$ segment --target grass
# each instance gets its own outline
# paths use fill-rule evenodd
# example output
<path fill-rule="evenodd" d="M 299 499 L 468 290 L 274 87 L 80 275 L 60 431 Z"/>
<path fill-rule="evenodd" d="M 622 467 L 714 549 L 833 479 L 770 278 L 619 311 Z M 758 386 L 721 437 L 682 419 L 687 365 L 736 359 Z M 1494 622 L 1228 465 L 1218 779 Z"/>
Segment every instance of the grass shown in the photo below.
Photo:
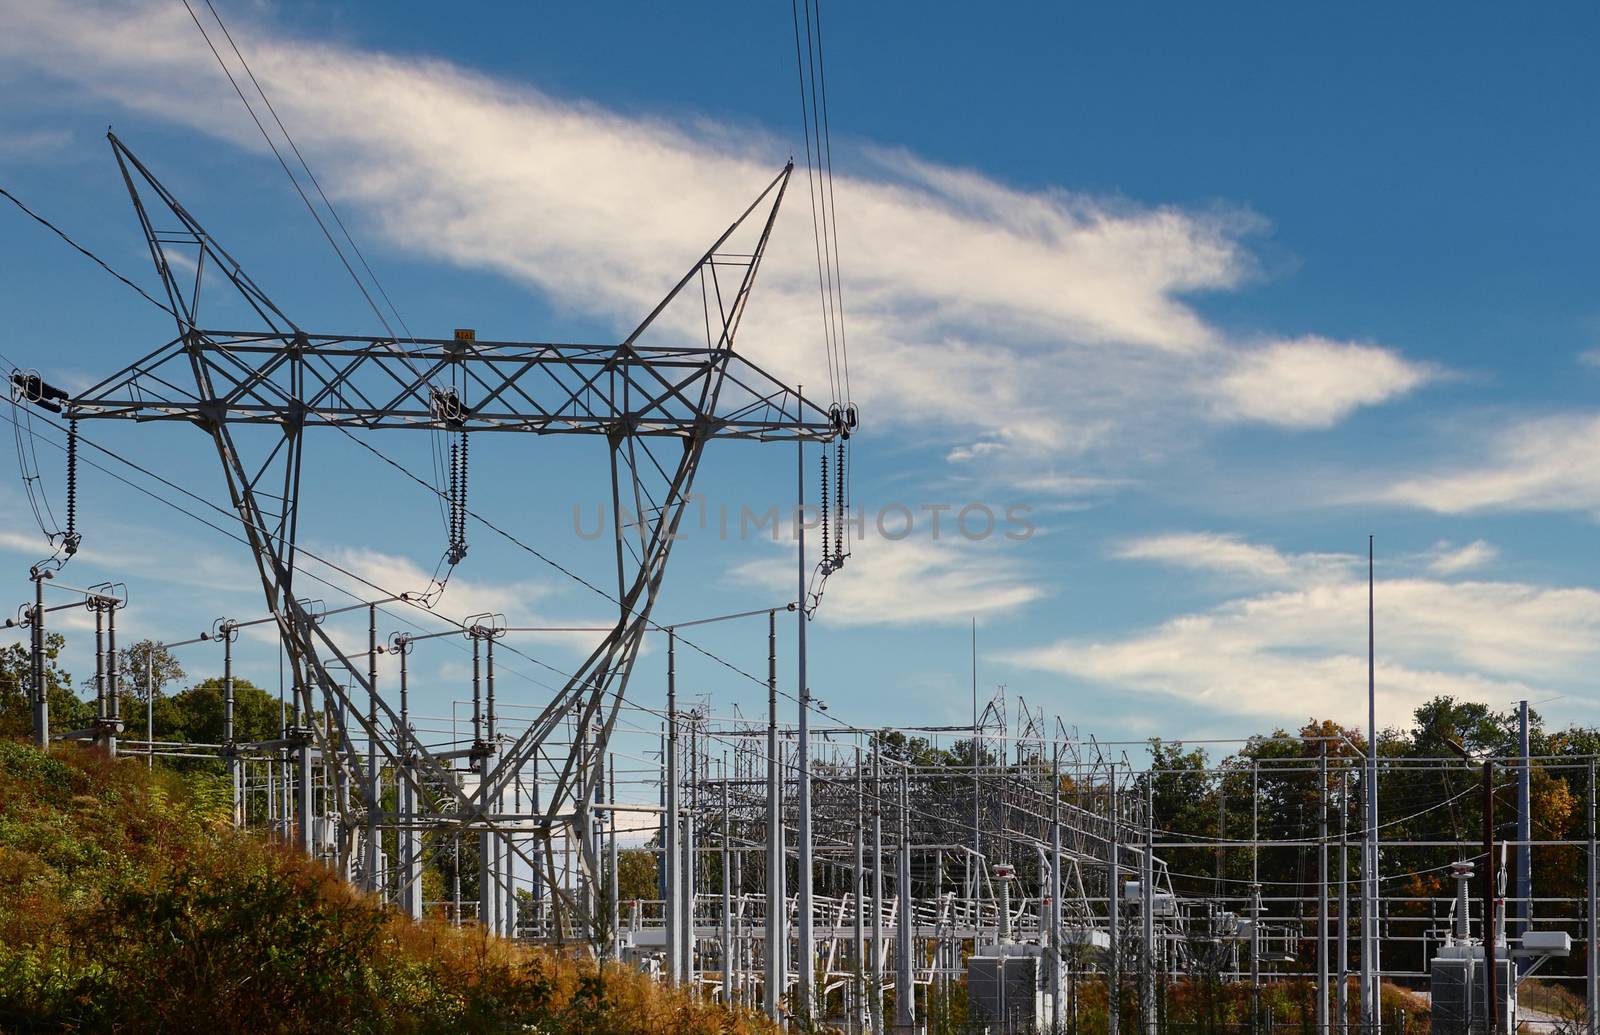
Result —
<path fill-rule="evenodd" d="M 514 945 L 435 920 L 414 923 L 344 884 L 317 862 L 231 826 L 227 784 L 208 774 L 184 775 L 113 762 L 90 749 L 60 745 L 48 756 L 20 743 L 0 740 L 0 1031 L 225 1033 L 380 1032 L 706 1033 L 771 1032 L 766 1020 L 699 1001 L 659 986 L 631 970 Z"/>
<path fill-rule="evenodd" d="M 1548 982 L 1527 980 L 1520 983 L 1518 989 L 1518 1001 L 1520 1006 L 1549 1015 L 1560 1020 L 1571 1021 L 1579 1020 L 1586 1016 L 1586 1004 L 1582 996 L 1564 987 Z"/>

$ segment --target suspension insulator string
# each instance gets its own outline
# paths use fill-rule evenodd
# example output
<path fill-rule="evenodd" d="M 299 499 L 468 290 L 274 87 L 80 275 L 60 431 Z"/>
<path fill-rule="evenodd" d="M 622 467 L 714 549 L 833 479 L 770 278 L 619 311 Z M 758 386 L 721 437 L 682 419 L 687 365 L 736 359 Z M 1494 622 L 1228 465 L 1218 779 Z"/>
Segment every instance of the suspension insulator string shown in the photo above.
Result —
<path fill-rule="evenodd" d="M 848 554 L 847 547 L 848 514 L 845 440 L 842 438 L 836 441 L 836 486 L 835 495 L 837 535 L 835 545 L 836 550 L 835 567 L 842 567 L 843 561 Z"/>
<path fill-rule="evenodd" d="M 76 552 L 80 539 L 77 529 L 77 471 L 78 449 L 78 422 L 75 418 L 69 421 L 67 441 L 66 504 L 66 525 L 63 537 L 63 551 L 70 556 Z"/>
<path fill-rule="evenodd" d="M 457 562 L 457 538 L 456 531 L 460 492 L 460 448 L 457 442 L 452 441 L 450 445 L 448 501 L 449 511 L 447 551 L 452 565 Z"/>
<path fill-rule="evenodd" d="M 821 554 L 825 570 L 832 558 L 830 551 L 830 513 L 831 507 L 829 489 L 829 457 L 825 445 L 821 452 L 821 481 L 820 502 L 822 549 Z"/>
<path fill-rule="evenodd" d="M 456 554 L 458 562 L 467 553 L 466 535 L 466 521 L 468 490 L 468 477 L 469 471 L 468 452 L 469 446 L 468 433 L 464 427 L 460 434 L 460 495 L 456 517 Z"/>

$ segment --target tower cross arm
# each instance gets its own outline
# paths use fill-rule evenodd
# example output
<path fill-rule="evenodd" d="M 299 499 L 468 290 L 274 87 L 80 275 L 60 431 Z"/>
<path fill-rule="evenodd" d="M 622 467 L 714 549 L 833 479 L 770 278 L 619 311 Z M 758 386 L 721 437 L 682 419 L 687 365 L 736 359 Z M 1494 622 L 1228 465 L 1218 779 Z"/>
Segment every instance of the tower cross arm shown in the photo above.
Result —
<path fill-rule="evenodd" d="M 778 440 L 831 441 L 840 431 L 838 418 L 730 349 L 720 348 L 394 338 L 268 331 L 193 330 L 64 403 L 67 418 L 250 424 L 490 431 Z M 207 369 L 209 392 L 203 396 L 192 373 L 196 364 Z"/>

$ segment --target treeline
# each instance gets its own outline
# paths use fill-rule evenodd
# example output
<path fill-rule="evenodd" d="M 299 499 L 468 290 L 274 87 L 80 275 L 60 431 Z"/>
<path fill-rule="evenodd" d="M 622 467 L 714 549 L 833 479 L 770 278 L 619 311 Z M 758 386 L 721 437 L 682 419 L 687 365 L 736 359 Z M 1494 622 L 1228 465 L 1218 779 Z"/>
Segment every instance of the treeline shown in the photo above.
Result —
<path fill-rule="evenodd" d="M 1186 896 L 1229 899 L 1234 909 L 1245 907 L 1252 881 L 1259 881 L 1272 920 L 1300 922 L 1308 937 L 1314 929 L 1321 831 L 1326 816 L 1330 881 L 1359 881 L 1360 845 L 1365 824 L 1364 734 L 1327 721 L 1313 721 L 1292 732 L 1281 729 L 1249 740 L 1243 748 L 1213 764 L 1205 750 L 1174 743 L 1152 742 L 1155 841 L 1192 845 L 1157 849 L 1171 868 L 1175 890 Z M 1439 696 L 1414 711 L 1412 725 L 1380 732 L 1378 791 L 1385 970 L 1426 970 L 1424 931 L 1440 930 L 1453 886 L 1447 867 L 1462 858 L 1473 859 L 1480 870 L 1484 820 L 1481 757 L 1514 758 L 1519 754 L 1519 714 Z M 1589 835 L 1589 763 L 1600 751 L 1600 730 L 1576 727 L 1552 731 L 1530 710 L 1530 822 L 1533 841 L 1584 841 Z M 1535 904 L 1534 924 L 1578 932 L 1571 924 L 1582 912 L 1587 869 L 1582 845 L 1547 845 L 1530 851 L 1533 897 L 1575 900 L 1567 904 Z M 1518 820 L 1517 766 L 1498 764 L 1492 786 L 1497 841 L 1515 840 Z M 1583 950 L 1576 946 L 1572 957 L 1547 962 L 1546 974 L 1584 973 Z M 1505 868 L 1507 896 L 1515 896 L 1516 852 L 1508 847 L 1492 862 Z M 1351 915 L 1358 914 L 1356 883 L 1348 888 Z M 1233 844 L 1256 841 L 1280 843 L 1255 850 Z M 1419 843 L 1464 841 L 1462 848 Z M 1452 742 L 1475 759 L 1468 767 Z M 1354 922 L 1349 943 L 1355 952 Z"/>
<path fill-rule="evenodd" d="M 125 738 L 143 741 L 152 728 L 156 741 L 220 744 L 223 739 L 223 678 L 218 675 L 184 686 L 187 674 L 172 654 L 159 644 L 146 639 L 118 653 L 118 686 Z M 93 681 L 77 684 L 61 662 L 66 640 L 60 633 L 47 635 L 45 669 L 52 733 L 57 735 L 90 727 L 96 718 Z M 15 643 L 0 649 L 0 737 L 26 737 L 33 729 L 28 694 L 33 680 L 31 654 L 25 644 Z M 279 737 L 281 708 L 277 693 L 264 690 L 246 679 L 234 677 L 235 740 L 242 742 L 270 740 Z"/>

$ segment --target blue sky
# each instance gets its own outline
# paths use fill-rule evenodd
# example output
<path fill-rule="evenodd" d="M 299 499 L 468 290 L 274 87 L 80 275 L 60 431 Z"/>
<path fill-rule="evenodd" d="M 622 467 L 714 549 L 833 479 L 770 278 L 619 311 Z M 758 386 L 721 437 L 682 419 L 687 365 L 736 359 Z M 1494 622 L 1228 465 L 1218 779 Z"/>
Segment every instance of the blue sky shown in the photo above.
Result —
<path fill-rule="evenodd" d="M 1366 534 L 1379 537 L 1379 684 L 1389 723 L 1437 692 L 1507 704 L 1526 695 L 1557 721 L 1594 722 L 1600 605 L 1588 548 L 1600 507 L 1594 259 L 1593 12 L 1574 7 L 1300 11 L 1266 5 L 1070 10 L 1063 6 L 845 5 L 823 12 L 853 381 L 866 423 L 852 455 L 860 503 L 1028 505 L 1037 531 L 1028 542 L 869 538 L 829 586 L 812 633 L 812 687 L 848 722 L 960 722 L 970 709 L 967 621 L 978 618 L 980 678 L 1105 738 L 1230 736 L 1323 716 L 1357 724 L 1364 712 Z M 448 9 L 433 4 L 270 4 L 220 6 L 291 131 L 417 334 L 473 325 L 483 337 L 614 341 L 802 144 L 790 12 L 779 4 Z M 155 285 L 102 132 L 110 123 L 303 326 L 369 334 L 379 330 L 263 144 L 180 4 L 0 4 L 0 181 L 143 284 Z M 65 582 L 127 581 L 129 632 L 175 640 L 263 609 L 243 547 L 95 471 L 85 474 L 84 550 Z M 164 317 L 14 212 L 0 214 L 0 295 L 10 359 L 80 388 L 171 337 Z M 435 508 L 414 486 L 333 435 L 310 452 L 303 539 L 312 551 L 389 588 L 420 589 L 444 545 Z M 602 575 L 606 551 L 572 535 L 571 510 L 605 498 L 598 443 L 501 442 L 476 448 L 472 506 L 585 574 Z M 820 386 L 827 379 L 802 193 L 789 199 L 741 346 L 786 380 Z M 439 612 L 507 611 L 519 623 L 589 624 L 607 615 L 601 599 L 480 528 Z M 689 539 L 674 556 L 659 614 L 672 621 L 781 603 L 792 597 L 792 553 L 782 544 Z M 198 432 L 98 425 L 88 435 L 221 503 L 220 471 Z M 763 506 L 793 498 L 793 450 L 731 445 L 712 450 L 700 486 L 713 501 Z M 39 539 L 14 469 L 0 489 L 4 558 L 17 604 Z M 582 636 L 520 641 L 523 701 L 579 658 Z M 690 657 L 684 679 L 726 707 L 760 708 L 760 688 L 705 658 Z M 759 672 L 766 650 L 758 624 L 706 628 L 697 639 L 732 663 Z M 443 645 L 418 665 L 431 701 L 461 696 L 462 653 Z M 659 702 L 662 651 L 652 648 L 634 684 L 638 702 Z M 374 443 L 425 473 L 426 435 Z M 271 647 L 247 642 L 244 672 L 275 684 Z M 59 502 L 59 453 L 43 451 L 48 488 Z"/>

